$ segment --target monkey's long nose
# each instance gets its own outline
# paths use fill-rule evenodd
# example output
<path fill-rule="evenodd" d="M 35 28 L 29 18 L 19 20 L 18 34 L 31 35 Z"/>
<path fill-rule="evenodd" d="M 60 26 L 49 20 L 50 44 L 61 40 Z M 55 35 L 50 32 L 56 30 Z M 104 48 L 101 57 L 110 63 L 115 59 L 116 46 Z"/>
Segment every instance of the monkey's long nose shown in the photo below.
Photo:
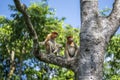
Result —
<path fill-rule="evenodd" d="M 70 41 L 73 41 L 73 39 L 70 39 Z"/>

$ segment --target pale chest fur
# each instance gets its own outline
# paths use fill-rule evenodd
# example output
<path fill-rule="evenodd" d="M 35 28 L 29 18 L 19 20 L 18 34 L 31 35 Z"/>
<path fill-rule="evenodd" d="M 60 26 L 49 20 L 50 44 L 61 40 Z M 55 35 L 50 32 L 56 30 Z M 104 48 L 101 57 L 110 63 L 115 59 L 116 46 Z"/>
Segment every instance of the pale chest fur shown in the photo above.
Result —
<path fill-rule="evenodd" d="M 67 44 L 68 48 L 67 47 L 68 51 L 68 52 L 70 56 L 74 56 L 76 50 L 75 45 L 74 43 L 70 43 L 72 44 Z"/>

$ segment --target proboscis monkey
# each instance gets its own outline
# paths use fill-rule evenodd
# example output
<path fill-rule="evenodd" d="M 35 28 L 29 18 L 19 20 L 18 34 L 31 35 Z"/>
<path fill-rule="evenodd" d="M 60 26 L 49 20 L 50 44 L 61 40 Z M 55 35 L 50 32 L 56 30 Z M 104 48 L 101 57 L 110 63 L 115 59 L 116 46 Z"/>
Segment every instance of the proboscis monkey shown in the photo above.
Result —
<path fill-rule="evenodd" d="M 56 43 L 55 40 L 55 39 L 58 35 L 58 33 L 57 32 L 53 32 L 49 34 L 48 34 L 44 42 L 45 44 L 46 51 L 48 54 L 51 53 L 49 54 L 53 53 L 57 55 L 58 55 L 60 51 L 60 47 L 61 49 L 62 45 Z"/>
<path fill-rule="evenodd" d="M 69 36 L 68 35 L 66 44 L 65 49 L 65 57 L 69 60 L 70 60 L 75 57 L 76 57 L 76 56 L 78 52 L 78 48 L 75 42 L 74 41 L 73 36 Z"/>

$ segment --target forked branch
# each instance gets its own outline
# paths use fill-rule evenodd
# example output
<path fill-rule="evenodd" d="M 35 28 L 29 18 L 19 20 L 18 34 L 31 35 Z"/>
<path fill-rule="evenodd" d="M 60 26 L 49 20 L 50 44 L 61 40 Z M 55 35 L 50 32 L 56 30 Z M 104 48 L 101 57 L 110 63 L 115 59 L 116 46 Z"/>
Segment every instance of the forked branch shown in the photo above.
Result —
<path fill-rule="evenodd" d="M 105 29 L 107 29 L 106 32 L 109 37 L 112 37 L 114 34 L 118 29 L 120 25 L 120 0 L 114 0 L 113 8 L 111 13 L 110 14 L 107 19 L 108 19 L 109 23 L 109 26 Z"/>

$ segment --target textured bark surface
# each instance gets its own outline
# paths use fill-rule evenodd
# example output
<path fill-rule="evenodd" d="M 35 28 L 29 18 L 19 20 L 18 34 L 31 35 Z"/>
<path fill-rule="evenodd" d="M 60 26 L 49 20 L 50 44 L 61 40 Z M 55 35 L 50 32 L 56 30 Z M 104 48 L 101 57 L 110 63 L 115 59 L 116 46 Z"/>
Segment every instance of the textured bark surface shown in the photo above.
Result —
<path fill-rule="evenodd" d="M 105 38 L 103 34 L 101 33 L 103 29 L 101 23 L 100 24 L 101 19 L 99 19 L 98 12 L 98 2 L 96 1 L 87 1 L 81 0 L 81 13 L 82 11 L 81 15 L 82 17 L 81 16 L 82 22 L 81 27 L 80 40 L 81 44 L 80 45 L 80 50 L 81 50 L 79 54 L 79 56 L 80 54 L 78 63 L 79 65 L 78 70 L 76 70 L 76 80 L 101 80 L 102 78 L 102 69 L 104 56 L 105 46 L 106 48 Z"/>
<path fill-rule="evenodd" d="M 57 56 L 50 54 L 41 53 L 39 47 L 39 43 L 38 38 L 30 19 L 28 14 L 27 14 L 25 5 L 22 5 L 19 0 L 14 0 L 15 5 L 18 10 L 19 11 L 23 14 L 27 27 L 29 30 L 30 35 L 33 37 L 33 55 L 41 61 L 43 61 L 47 63 L 51 63 L 56 65 L 68 68 L 74 71 L 75 73 L 75 79 L 78 80 L 102 80 L 102 73 L 104 57 L 105 50 L 108 43 L 110 39 L 114 34 L 119 27 L 120 23 L 120 0 L 115 0 L 111 14 L 107 17 L 103 17 L 99 16 L 98 11 L 98 0 L 80 0 L 81 8 L 81 25 L 80 42 L 80 51 L 78 54 L 77 58 L 71 61 L 67 61 L 65 58 L 58 56 Z"/>
<path fill-rule="evenodd" d="M 103 17 L 99 16 L 98 11 L 98 1 L 96 0 L 81 0 L 81 21 L 82 19 L 81 25 L 80 42 L 80 50 L 78 64 L 78 68 L 76 70 L 76 80 L 102 80 L 102 72 L 103 67 L 104 55 L 107 44 L 112 36 L 118 28 L 120 24 L 120 6 L 120 0 L 116 0 L 114 4 L 114 7 L 109 17 Z"/>

